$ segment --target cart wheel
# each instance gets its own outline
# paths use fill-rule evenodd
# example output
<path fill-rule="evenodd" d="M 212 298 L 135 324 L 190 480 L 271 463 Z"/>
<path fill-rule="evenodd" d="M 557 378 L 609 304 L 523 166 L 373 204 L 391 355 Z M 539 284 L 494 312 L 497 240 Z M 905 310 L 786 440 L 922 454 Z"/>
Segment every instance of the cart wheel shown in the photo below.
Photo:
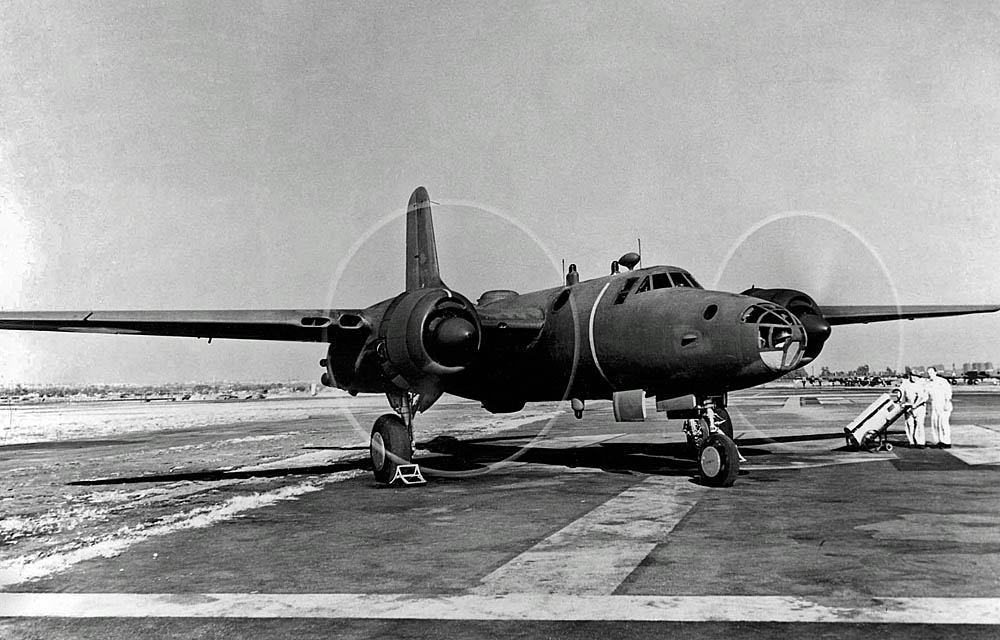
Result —
<path fill-rule="evenodd" d="M 878 451 L 880 447 L 879 443 L 871 433 L 868 433 L 862 438 L 861 447 L 870 453 Z"/>

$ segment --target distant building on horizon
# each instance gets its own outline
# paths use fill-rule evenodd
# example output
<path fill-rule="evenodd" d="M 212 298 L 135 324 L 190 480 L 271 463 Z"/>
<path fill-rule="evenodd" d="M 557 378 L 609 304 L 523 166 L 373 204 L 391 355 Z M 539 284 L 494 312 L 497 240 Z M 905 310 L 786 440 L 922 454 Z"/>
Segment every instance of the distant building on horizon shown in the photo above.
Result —
<path fill-rule="evenodd" d="M 994 363 L 990 361 L 983 362 L 962 363 L 962 373 L 967 373 L 970 371 L 994 371 Z"/>

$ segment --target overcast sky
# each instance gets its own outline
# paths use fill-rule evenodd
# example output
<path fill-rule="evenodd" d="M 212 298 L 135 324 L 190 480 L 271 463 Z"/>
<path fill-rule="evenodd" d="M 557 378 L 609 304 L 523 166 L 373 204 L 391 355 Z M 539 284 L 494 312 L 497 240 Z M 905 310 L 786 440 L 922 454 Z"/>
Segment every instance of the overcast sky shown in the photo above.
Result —
<path fill-rule="evenodd" d="M 769 3 L 567 3 L 129 2 L 15 2 L 0 12 L 0 306 L 3 310 L 280 308 L 368 305 L 403 288 L 403 210 L 412 188 L 424 184 L 432 195 L 444 280 L 473 299 L 488 288 L 534 289 L 558 284 L 560 259 L 578 263 L 584 278 L 597 276 L 641 237 L 645 263 L 684 265 L 707 286 L 721 273 L 720 287 L 795 286 L 829 302 L 980 303 L 1000 301 L 1000 19 L 995 2 Z M 318 378 L 322 345 L 7 332 L 0 336 L 0 382 L 131 382 Z M 1000 360 L 1000 314 L 962 319 L 838 327 L 817 364 L 833 368 Z"/>

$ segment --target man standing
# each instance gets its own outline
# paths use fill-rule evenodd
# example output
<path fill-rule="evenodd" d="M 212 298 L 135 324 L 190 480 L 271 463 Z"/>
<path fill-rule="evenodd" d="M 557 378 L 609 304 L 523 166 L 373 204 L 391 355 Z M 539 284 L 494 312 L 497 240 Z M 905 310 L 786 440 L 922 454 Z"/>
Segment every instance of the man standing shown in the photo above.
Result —
<path fill-rule="evenodd" d="M 902 395 L 902 403 L 905 410 L 905 421 L 906 435 L 910 445 L 921 450 L 925 447 L 925 428 L 924 424 L 926 413 L 927 391 L 923 382 L 916 377 L 911 371 L 907 371 L 899 388 Z"/>
<path fill-rule="evenodd" d="M 952 389 L 949 381 L 937 375 L 936 369 L 931 366 L 928 370 L 929 379 L 927 386 L 928 400 L 931 406 L 931 436 L 932 444 L 944 449 L 951 448 L 950 416 L 953 408 L 952 401 Z"/>

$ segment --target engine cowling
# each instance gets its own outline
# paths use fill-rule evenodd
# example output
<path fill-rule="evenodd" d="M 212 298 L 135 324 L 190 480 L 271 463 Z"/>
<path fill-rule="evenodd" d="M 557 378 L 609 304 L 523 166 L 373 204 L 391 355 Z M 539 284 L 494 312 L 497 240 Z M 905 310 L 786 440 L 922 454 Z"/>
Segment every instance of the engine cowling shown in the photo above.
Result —
<path fill-rule="evenodd" d="M 463 296 L 444 288 L 409 291 L 399 295 L 387 309 L 379 328 L 379 337 L 384 350 L 382 354 L 386 372 L 398 387 L 419 389 L 445 376 L 460 373 L 474 360 L 480 349 L 482 330 L 480 320 L 472 303 Z"/>
<path fill-rule="evenodd" d="M 813 360 L 820 354 L 825 343 L 831 333 L 831 325 L 825 318 L 816 302 L 808 295 L 801 291 L 790 289 L 762 289 L 754 287 L 743 291 L 742 295 L 752 296 L 761 299 L 780 305 L 795 315 L 802 324 L 807 336 L 804 354 L 800 364 L 804 365 Z"/>

